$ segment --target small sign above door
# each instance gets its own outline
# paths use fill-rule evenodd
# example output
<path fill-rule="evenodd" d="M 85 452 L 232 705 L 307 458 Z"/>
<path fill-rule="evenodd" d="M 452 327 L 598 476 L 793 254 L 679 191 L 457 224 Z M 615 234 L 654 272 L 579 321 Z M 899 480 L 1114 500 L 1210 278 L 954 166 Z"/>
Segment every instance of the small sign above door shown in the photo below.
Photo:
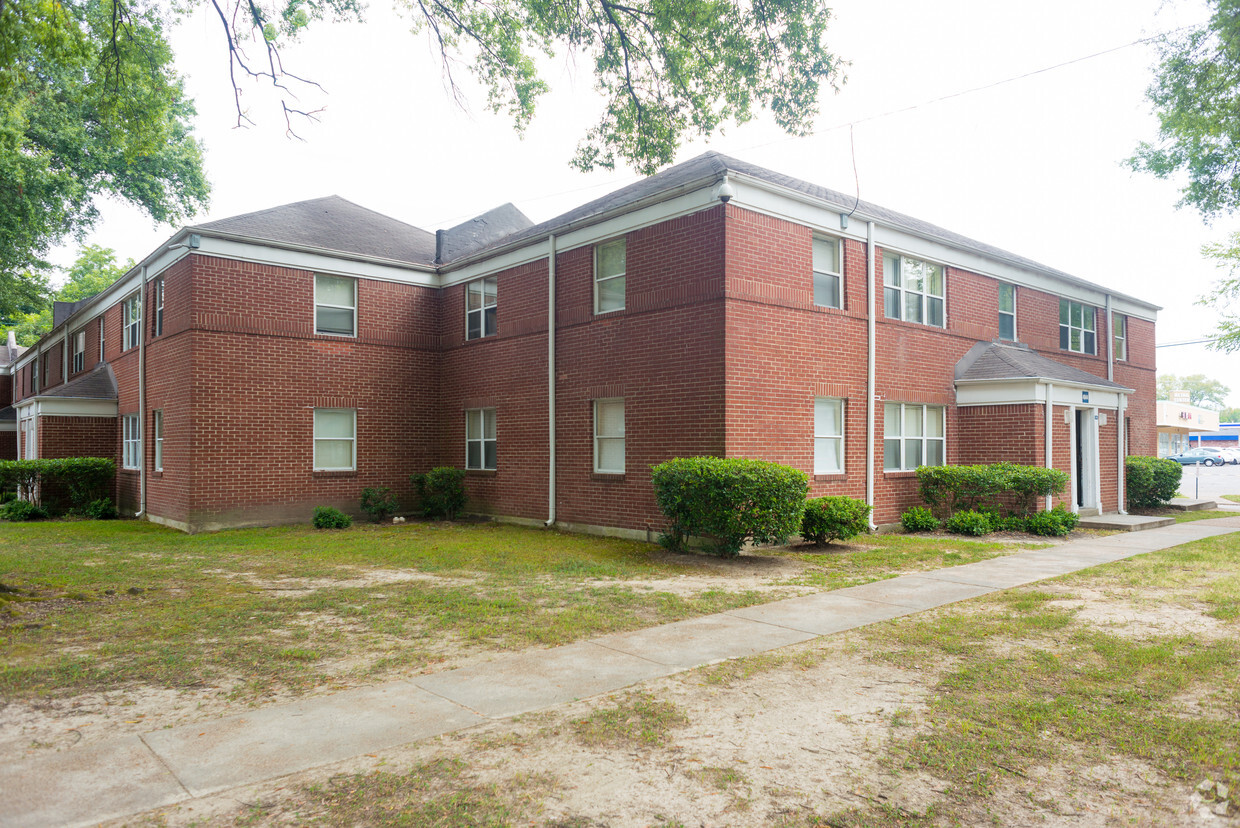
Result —
<path fill-rule="evenodd" d="M 1089 391 L 1082 391 L 1082 403 L 1088 404 L 1089 400 Z"/>

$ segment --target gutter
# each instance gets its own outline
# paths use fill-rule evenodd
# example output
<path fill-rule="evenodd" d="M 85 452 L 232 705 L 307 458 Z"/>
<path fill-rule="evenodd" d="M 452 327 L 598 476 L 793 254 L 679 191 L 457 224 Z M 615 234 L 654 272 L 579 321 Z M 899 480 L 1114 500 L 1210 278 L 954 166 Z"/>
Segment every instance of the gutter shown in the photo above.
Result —
<path fill-rule="evenodd" d="M 556 262 L 557 252 L 555 234 L 549 234 L 548 240 L 548 380 L 548 517 L 544 524 L 548 529 L 556 523 L 556 505 L 557 446 L 556 441 Z"/>
<path fill-rule="evenodd" d="M 1046 391 L 1045 413 L 1044 456 L 1044 466 L 1048 469 L 1053 468 L 1053 415 L 1054 403 L 1053 382 L 1046 381 L 1045 385 Z M 1044 508 L 1048 511 L 1052 508 L 1052 496 L 1048 494 L 1045 498 Z"/>
<path fill-rule="evenodd" d="M 139 339 L 138 388 L 139 409 L 138 413 L 139 439 L 138 443 L 139 453 L 139 509 L 133 517 L 140 517 L 146 513 L 147 493 L 145 410 L 146 406 L 146 348 L 148 319 L 146 298 L 149 272 L 147 267 L 144 263 L 141 267 L 141 276 L 138 300 Z"/>
<path fill-rule="evenodd" d="M 875 445 L 876 429 L 875 424 L 876 408 L 876 288 L 875 223 L 871 220 L 867 222 L 867 343 L 867 418 L 866 441 L 866 501 L 871 507 L 869 526 L 872 531 L 877 528 L 872 515 L 875 506 Z"/>

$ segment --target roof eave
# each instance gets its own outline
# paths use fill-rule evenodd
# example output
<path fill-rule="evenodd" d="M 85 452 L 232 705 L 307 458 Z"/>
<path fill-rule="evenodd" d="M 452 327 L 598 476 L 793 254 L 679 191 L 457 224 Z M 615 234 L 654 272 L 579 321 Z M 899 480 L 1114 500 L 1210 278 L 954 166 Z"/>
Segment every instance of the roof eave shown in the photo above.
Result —
<path fill-rule="evenodd" d="M 1117 385 L 1093 383 L 1041 376 L 1029 376 L 1026 377 L 988 378 L 960 379 L 955 380 L 956 385 L 1006 384 L 1023 383 L 1030 383 L 1042 385 L 1049 384 L 1093 389 L 1117 393 L 1134 394 L 1137 390 Z"/>

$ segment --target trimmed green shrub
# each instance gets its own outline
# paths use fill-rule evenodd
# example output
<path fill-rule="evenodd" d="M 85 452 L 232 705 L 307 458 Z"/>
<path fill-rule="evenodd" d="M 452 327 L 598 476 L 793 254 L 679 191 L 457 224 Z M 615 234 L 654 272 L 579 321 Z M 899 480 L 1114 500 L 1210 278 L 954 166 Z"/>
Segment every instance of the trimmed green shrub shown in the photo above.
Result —
<path fill-rule="evenodd" d="M 0 507 L 0 518 L 13 522 L 22 522 L 46 518 L 47 513 L 36 504 L 29 501 L 19 499 L 9 501 Z"/>
<path fill-rule="evenodd" d="M 79 513 L 94 501 L 109 497 L 116 472 L 114 461 L 108 458 L 82 457 L 76 458 L 0 461 L 0 489 L 28 492 L 38 488 L 42 507 L 47 511 L 62 513 L 67 510 Z"/>
<path fill-rule="evenodd" d="M 940 522 L 928 508 L 918 506 L 910 508 L 901 515 L 901 523 L 905 531 L 910 533 L 935 531 L 939 528 Z"/>
<path fill-rule="evenodd" d="M 395 513 L 399 507 L 397 499 L 389 487 L 367 487 L 362 490 L 360 504 L 361 509 L 368 514 L 374 523 L 380 523 Z"/>
<path fill-rule="evenodd" d="M 1026 532 L 1029 516 L 1017 515 L 1000 516 L 996 514 L 988 514 L 993 533 L 994 532 L 1004 531 L 1011 532 Z"/>
<path fill-rule="evenodd" d="M 758 543 L 781 543 L 800 529 L 808 487 L 807 474 L 796 469 L 767 461 L 737 458 L 696 457 L 672 459 L 651 468 L 657 505 L 672 523 L 664 545 L 674 549 L 683 549 L 688 538 L 695 535 L 712 541 L 709 551 L 724 557 L 736 556 L 747 541 Z"/>
<path fill-rule="evenodd" d="M 1061 470 L 1005 463 L 986 465 L 962 466 L 922 466 L 917 469 L 921 496 L 937 517 L 943 518 L 963 510 L 990 510 L 996 512 L 1009 500 L 1012 514 L 1023 515 L 1031 514 L 1037 509 L 1039 498 L 1061 494 L 1068 484 L 1069 475 Z"/>
<path fill-rule="evenodd" d="M 1177 496 L 1178 489 L 1183 473 L 1183 467 L 1175 460 L 1145 456 L 1130 456 L 1125 458 L 1125 476 L 1127 492 L 1127 504 L 1129 509 L 1142 509 L 1157 508 Z"/>
<path fill-rule="evenodd" d="M 313 524 L 317 529 L 343 529 L 352 526 L 352 518 L 339 510 L 328 506 L 319 506 L 314 508 Z"/>
<path fill-rule="evenodd" d="M 825 496 L 807 500 L 802 519 L 800 533 L 805 540 L 820 545 L 828 544 L 833 540 L 847 540 L 869 531 L 869 517 L 873 507 L 863 501 L 844 496 Z"/>
<path fill-rule="evenodd" d="M 957 534 L 973 536 L 980 536 L 990 533 L 992 529 L 991 519 L 987 514 L 971 510 L 965 510 L 954 513 L 946 522 L 947 531 Z"/>
<path fill-rule="evenodd" d="M 93 501 L 80 510 L 79 514 L 87 519 L 100 520 L 109 520 L 118 518 L 118 511 L 112 500 L 108 498 L 102 498 Z"/>
<path fill-rule="evenodd" d="M 1035 535 L 1048 536 L 1066 536 L 1075 528 L 1079 521 L 1079 515 L 1060 504 L 1048 511 L 1038 512 L 1025 519 L 1025 531 Z"/>
<path fill-rule="evenodd" d="M 423 514 L 426 518 L 453 520 L 464 510 L 467 500 L 464 484 L 465 474 L 463 470 L 452 467 L 437 467 L 424 474 L 417 474 L 410 476 Z"/>

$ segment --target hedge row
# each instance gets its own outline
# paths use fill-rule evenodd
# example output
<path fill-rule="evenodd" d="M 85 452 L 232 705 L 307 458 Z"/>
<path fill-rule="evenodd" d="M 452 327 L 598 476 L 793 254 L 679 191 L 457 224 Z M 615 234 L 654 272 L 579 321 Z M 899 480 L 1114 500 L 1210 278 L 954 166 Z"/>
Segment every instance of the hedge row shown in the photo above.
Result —
<path fill-rule="evenodd" d="M 1037 511 L 1039 498 L 1061 494 L 1067 486 L 1070 476 L 1061 470 L 1007 463 L 997 463 L 988 465 L 958 466 L 922 466 L 917 469 L 921 497 L 939 519 L 943 520 L 960 511 L 998 511 L 1005 507 L 1014 515 L 1028 516 Z"/>
<path fill-rule="evenodd" d="M 13 490 L 25 494 L 37 489 L 41 506 L 51 515 L 69 511 L 83 514 L 95 501 L 113 499 L 112 489 L 116 472 L 114 460 L 104 458 L 84 457 L 78 458 L 0 461 L 0 491 Z"/>
<path fill-rule="evenodd" d="M 1125 477 L 1127 489 L 1127 501 L 1129 509 L 1157 508 L 1176 496 L 1182 478 L 1183 468 L 1178 462 L 1169 459 L 1144 456 L 1130 456 L 1125 459 Z"/>

